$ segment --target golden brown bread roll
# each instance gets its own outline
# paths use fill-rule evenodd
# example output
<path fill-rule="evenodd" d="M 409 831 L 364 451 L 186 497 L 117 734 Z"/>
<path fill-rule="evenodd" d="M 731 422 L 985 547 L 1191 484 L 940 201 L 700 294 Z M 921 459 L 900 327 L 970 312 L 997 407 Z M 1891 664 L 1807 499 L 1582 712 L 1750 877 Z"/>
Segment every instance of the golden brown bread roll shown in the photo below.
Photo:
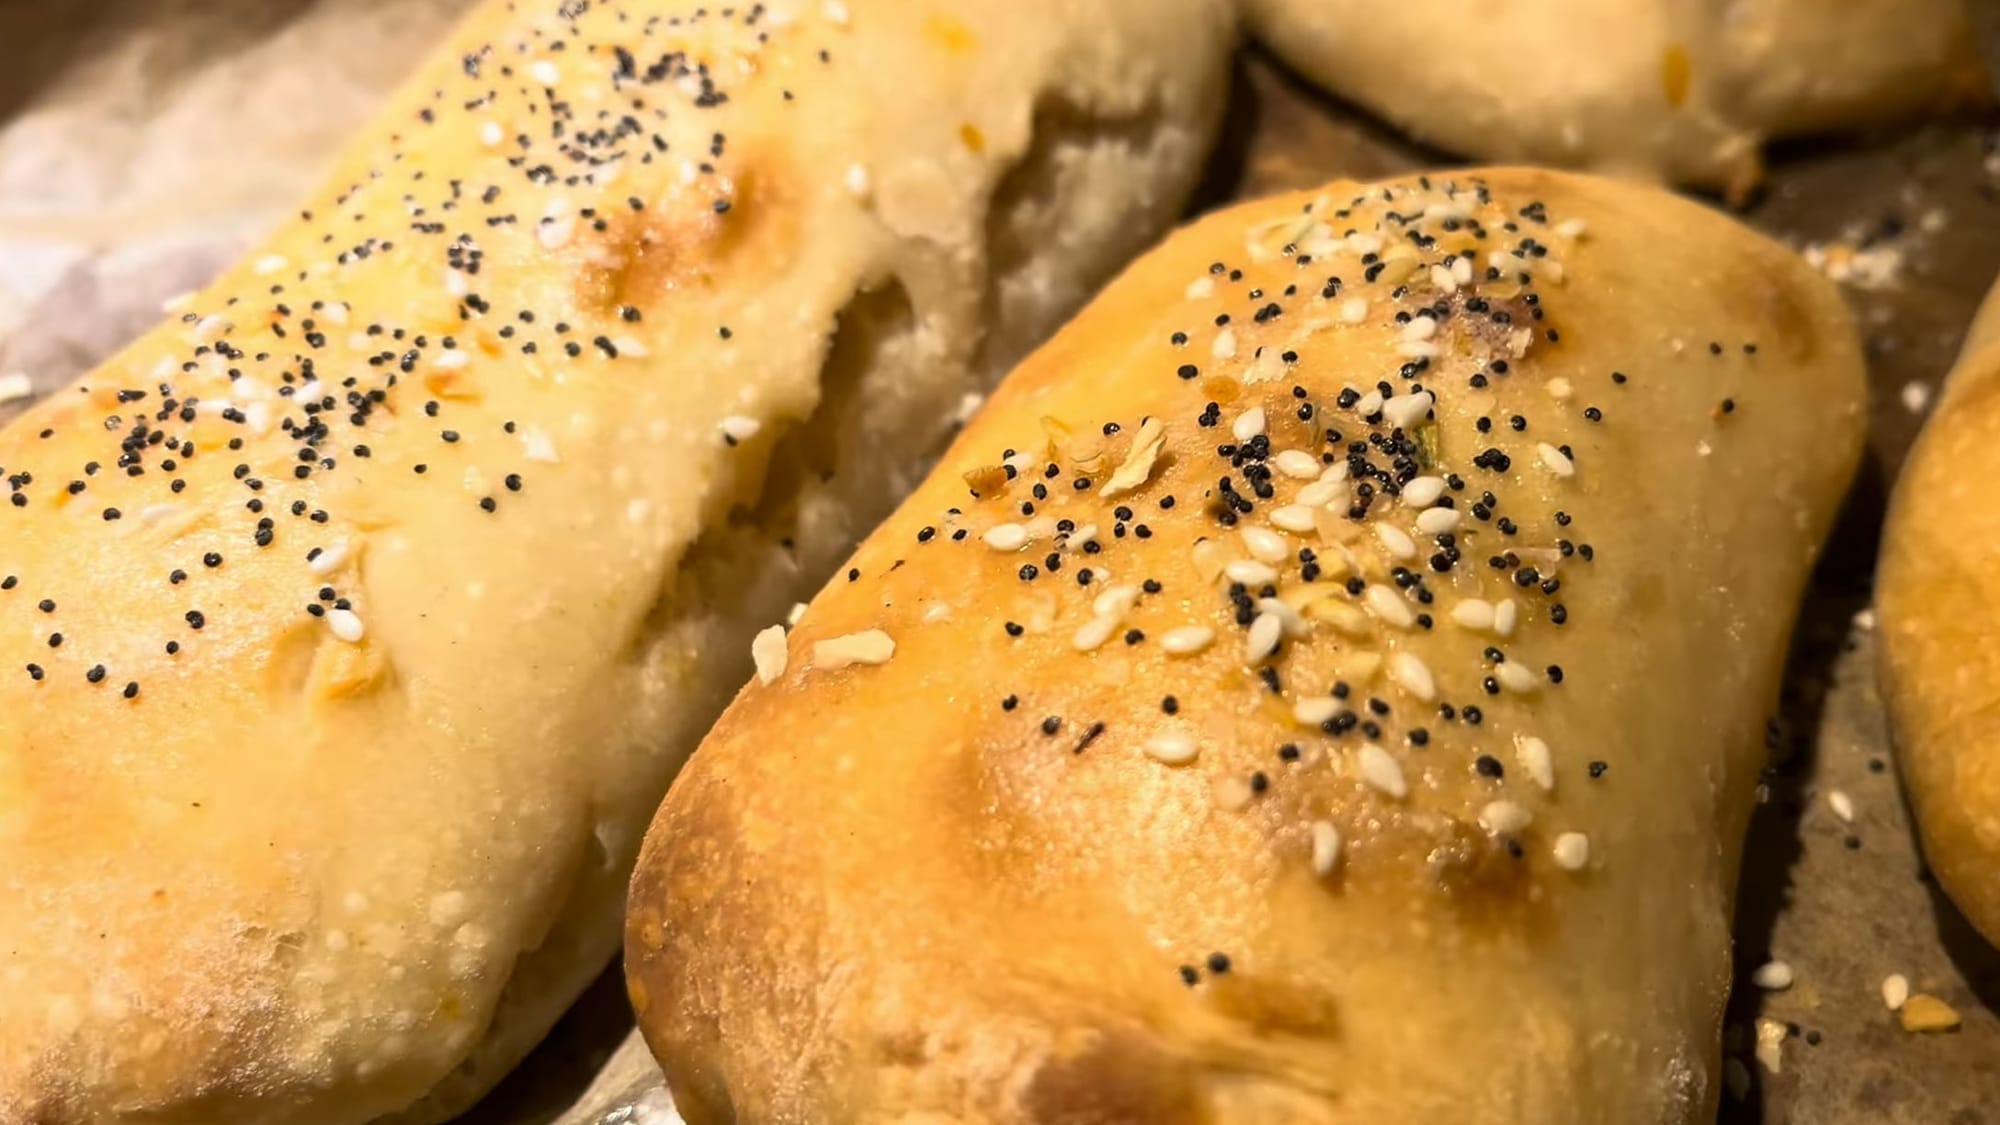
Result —
<path fill-rule="evenodd" d="M 1863 384 L 1858 344 L 1837 293 L 1788 251 L 1699 206 L 1647 187 L 1505 168 L 1283 196 L 1203 218 L 1139 261 L 1007 380 L 925 483 L 862 547 L 787 636 L 760 639 L 760 668 L 678 779 L 649 833 L 631 891 L 627 980 L 642 1026 L 691 1125 L 880 1123 L 1688 1123 L 1713 1119 L 1734 876 L 1796 601 L 1861 447 Z"/>
<path fill-rule="evenodd" d="M 0 1122 L 336 1122 L 448 1116 L 500 1076 L 616 949 L 626 876 L 667 779 L 750 669 L 749 639 L 819 582 L 940 450 L 962 402 L 1171 220 L 1194 177 L 1221 97 L 1230 15 L 1216 0 L 994 6 L 969 0 L 796 0 L 744 6 L 662 0 L 495 0 L 480 8 L 341 160 L 324 194 L 171 320 L 0 433 L 0 983 Z"/>
<path fill-rule="evenodd" d="M 1992 486 L 2000 473 L 2000 288 L 1995 288 L 1980 311 L 1929 421 L 1912 449 L 1893 494 L 1883 534 L 1876 589 L 1882 679 L 1903 775 L 1929 866 L 1970 921 L 1990 940 L 2000 945 L 2000 730 L 2000 654 L 1994 645 L 2000 626 L 2000 506 L 1992 502 Z"/>
<path fill-rule="evenodd" d="M 1612 0 L 1515 0 L 1474 4 L 1448 0 L 1386 5 L 1370 0 L 1242 0 L 1248 25 L 1270 48 L 1307 77 L 1438 146 L 1472 156 L 1634 173 L 1700 186 L 1745 191 L 1759 179 L 1759 145 L 1768 138 L 1857 127 L 1991 99 L 1969 25 L 1968 0 Z"/>

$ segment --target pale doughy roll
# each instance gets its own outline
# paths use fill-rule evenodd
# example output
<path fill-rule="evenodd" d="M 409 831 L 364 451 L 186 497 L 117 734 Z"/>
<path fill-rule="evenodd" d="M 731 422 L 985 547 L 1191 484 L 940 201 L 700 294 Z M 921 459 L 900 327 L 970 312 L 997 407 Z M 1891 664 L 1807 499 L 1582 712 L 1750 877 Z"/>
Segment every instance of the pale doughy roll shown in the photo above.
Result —
<path fill-rule="evenodd" d="M 1993 100 L 1973 38 L 1968 4 L 1990 0 L 1561 0 L 1472 3 L 1456 0 L 1385 4 L 1377 0 L 1242 0 L 1248 24 L 1270 49 L 1324 88 L 1362 105 L 1431 144 L 1471 156 L 1632 173 L 1743 194 L 1760 176 L 1760 145 L 1773 137 L 1851 129 Z"/>
<path fill-rule="evenodd" d="M 1986 299 L 1934 411 L 1904 465 L 1884 527 L 1876 590 L 1884 694 L 1890 710 L 1901 770 L 1923 844 L 1925 859 L 1953 900 L 1988 939 L 2000 945 L 2000 504 L 1994 503 L 1994 483 L 2000 475 L 2000 288 Z"/>
<path fill-rule="evenodd" d="M 627 980 L 645 1032 L 691 1125 L 875 1123 L 1694 1123 L 1714 1120 L 1733 884 L 1797 601 L 1862 446 L 1864 367 L 1839 294 L 1786 249 L 1696 204 L 1644 186 L 1504 168 L 1284 195 L 1203 218 L 1139 261 L 1007 380 L 926 482 L 869 538 L 788 635 L 760 638 L 760 671 L 708 736 L 655 819 L 632 887 Z"/>
<path fill-rule="evenodd" d="M 0 1122 L 348 1122 L 446 1117 L 499 1078 L 616 949 L 626 876 L 667 780 L 750 669 L 749 639 L 819 583 L 938 453 L 967 400 L 1172 220 L 1198 171 L 1222 97 L 1231 15 L 1218 0 L 1108 2 L 495 0 L 479 8 L 364 134 L 299 216 L 158 328 L 0 433 L 0 1085 Z M 215 150 L 215 177 L 252 175 Z"/>

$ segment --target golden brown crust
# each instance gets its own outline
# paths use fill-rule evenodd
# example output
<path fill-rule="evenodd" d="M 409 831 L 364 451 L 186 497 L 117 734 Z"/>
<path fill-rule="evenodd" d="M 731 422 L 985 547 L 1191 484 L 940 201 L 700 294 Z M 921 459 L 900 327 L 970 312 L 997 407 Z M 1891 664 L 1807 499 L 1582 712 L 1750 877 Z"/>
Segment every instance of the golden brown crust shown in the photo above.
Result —
<path fill-rule="evenodd" d="M 0 1121 L 322 1122 L 445 1117 L 499 1077 L 614 951 L 626 874 L 665 782 L 748 669 L 747 640 L 825 576 L 940 449 L 961 403 L 1169 221 L 1198 170 L 1226 66 L 1228 15 L 1218 0 L 996 6 L 965 0 L 860 0 L 732 5 L 663 0 L 496 0 L 480 8 L 343 158 L 303 215 L 127 350 L 0 434 L 0 1010 Z"/>
<path fill-rule="evenodd" d="M 1992 639 L 2000 633 L 2000 578 L 1992 545 L 2000 541 L 2000 507 L 1991 502 L 1990 487 L 2000 469 L 2000 288 L 1981 310 L 1932 420 L 1927 423 L 1904 466 L 1885 524 L 1876 589 L 1884 690 L 1893 723 L 1900 765 L 1923 842 L 1925 859 L 1958 906 L 1987 938 L 2000 944 L 2000 752 L 2000 659 Z"/>
<path fill-rule="evenodd" d="M 1507 169 L 1282 196 L 1204 218 L 1137 263 L 1003 385 L 926 483 L 859 549 L 713 730 L 655 819 L 631 890 L 626 967 L 640 1021 L 691 1123 L 877 1123 L 1690 1122 L 1712 1111 L 1731 884 L 1794 604 L 1860 449 L 1861 359 L 1838 294 L 1780 247 L 1686 201 L 1613 181 Z"/>
<path fill-rule="evenodd" d="M 1993 100 L 1969 26 L 1966 0 L 1845 0 L 1832 9 L 1817 0 L 1536 0 L 1524 3 L 1468 5 L 1452 0 L 1421 0 L 1389 10 L 1370 0 L 1245 0 L 1247 24 L 1271 49 L 1318 83 L 1377 112 L 1428 142 L 1475 157 L 1630 173 L 1741 193 L 1754 186 L 1761 173 L 1759 147 L 1765 139 L 1861 127 Z"/>

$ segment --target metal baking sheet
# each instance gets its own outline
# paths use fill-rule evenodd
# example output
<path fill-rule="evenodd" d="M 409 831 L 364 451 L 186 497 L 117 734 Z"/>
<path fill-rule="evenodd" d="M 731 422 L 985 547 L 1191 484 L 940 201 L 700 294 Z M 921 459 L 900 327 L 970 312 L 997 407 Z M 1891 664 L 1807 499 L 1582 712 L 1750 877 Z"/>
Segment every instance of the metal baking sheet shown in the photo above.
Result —
<path fill-rule="evenodd" d="M 1721 1113 L 1725 1125 L 1971 1125 L 2000 1119 L 2000 954 L 1982 942 L 1925 875 L 1890 760 L 1885 717 L 1873 683 L 1874 642 L 1866 610 L 1885 495 L 1976 305 L 2000 266 L 2000 120 L 1955 120 L 1868 137 L 1789 144 L 1772 151 L 1769 180 L 1743 217 L 1794 246 L 1842 283 L 1868 340 L 1873 424 L 1867 461 L 1803 614 L 1773 757 L 1748 846 L 1736 928 L 1739 985 L 1726 1028 L 1731 1091 Z M 310 187 L 333 147 L 471 0 L 0 0 L 0 374 L 26 373 L 39 393 L 59 385 L 150 324 L 165 298 L 204 282 Z M 1365 178 L 1451 163 L 1314 91 L 1254 51 L 1240 61 L 1225 138 L 1195 209 L 1342 176 Z M 663 1125 L 671 1119 L 651 1060 L 633 1034 L 616 973 L 608 971 L 525 1064 L 464 1119 L 482 1125 Z M 1894 972 L 1956 1008 L 1964 1023 L 1950 1034 L 1909 1034 L 1880 999 L 1881 980 Z M 1772 957 L 1791 966 L 1795 982 L 1783 992 L 1755 988 L 1749 972 Z M 229 168 L 212 163 L 222 137 Z"/>

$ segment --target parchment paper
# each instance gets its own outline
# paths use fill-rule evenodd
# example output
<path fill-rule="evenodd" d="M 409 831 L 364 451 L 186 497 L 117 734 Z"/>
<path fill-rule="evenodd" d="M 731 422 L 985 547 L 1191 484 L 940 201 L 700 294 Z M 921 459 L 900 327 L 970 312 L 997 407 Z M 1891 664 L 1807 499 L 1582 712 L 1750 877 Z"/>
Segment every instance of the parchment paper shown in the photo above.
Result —
<path fill-rule="evenodd" d="M 2000 122 L 1956 121 L 1878 137 L 1788 146 L 1773 154 L 1770 185 L 1745 216 L 1840 279 L 1869 338 L 1873 423 L 1868 462 L 1805 610 L 1765 795 L 1751 833 L 1736 930 L 1739 985 L 1726 1028 L 1733 1088 L 1721 1115 L 1726 1125 L 1973 1125 L 2000 1120 L 2000 954 L 1984 944 L 1924 875 L 1889 756 L 1885 718 L 1873 684 L 1874 641 L 1865 612 L 1883 498 L 1976 303 L 2000 267 Z M 308 191 L 334 147 L 471 0 L 0 0 L 0 373 L 25 372 L 42 391 L 60 384 L 154 321 L 164 298 L 200 284 Z M 1445 162 L 1324 99 L 1254 53 L 1240 67 L 1225 141 L 1197 207 L 1345 175 L 1367 178 Z M 483 1125 L 663 1125 L 672 1118 L 651 1060 L 635 1037 L 615 973 L 607 972 L 526 1063 L 465 1119 Z M 1905 1033 L 1880 998 L 1881 979 L 1893 972 L 1952 1005 L 1965 1021 L 1953 1034 Z M 1782 993 L 1756 989 L 1748 974 L 1772 956 L 1787 962 L 1797 979 Z M 1779 1038 L 1755 1051 L 1759 1019 Z"/>

